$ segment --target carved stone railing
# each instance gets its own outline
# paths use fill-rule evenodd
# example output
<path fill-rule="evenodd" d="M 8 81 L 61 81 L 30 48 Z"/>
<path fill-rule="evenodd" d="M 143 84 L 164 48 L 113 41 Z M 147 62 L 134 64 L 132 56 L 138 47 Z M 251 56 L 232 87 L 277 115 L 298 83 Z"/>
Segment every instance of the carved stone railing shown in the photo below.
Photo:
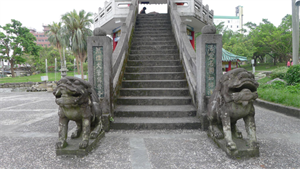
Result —
<path fill-rule="evenodd" d="M 131 4 L 131 0 L 110 0 L 105 4 L 103 8 L 99 8 L 99 10 L 94 16 L 94 27 L 101 27 L 114 18 L 125 18 L 127 15 L 130 9 L 131 8 L 127 5 Z"/>
<path fill-rule="evenodd" d="M 127 18 L 126 19 L 125 23 L 122 24 L 121 31 L 120 40 L 119 38 L 118 44 L 115 49 L 112 55 L 112 68 L 113 88 L 114 98 L 112 99 L 115 99 L 118 94 L 119 88 L 120 88 L 124 72 L 125 67 L 130 50 L 131 42 L 137 14 L 138 10 L 138 0 L 132 0 L 132 2 L 130 6 L 130 10 Z"/>
<path fill-rule="evenodd" d="M 202 3 L 202 0 L 194 0 L 195 4 L 194 2 L 195 10 L 195 17 L 202 21 L 206 22 L 209 25 L 213 25 L 213 18 L 214 12 L 213 10 L 209 11 L 209 7 L 208 5 L 204 6 Z"/>
<path fill-rule="evenodd" d="M 182 22 L 178 11 L 177 10 L 177 6 L 173 1 L 169 0 L 168 3 L 169 12 L 171 20 L 173 32 L 179 49 L 181 59 L 183 64 L 187 79 L 189 85 L 189 89 L 193 99 L 194 104 L 196 105 L 196 100 L 195 96 L 196 90 L 196 69 L 197 71 L 196 64 L 196 54 L 188 38 L 186 30 L 186 25 Z"/>

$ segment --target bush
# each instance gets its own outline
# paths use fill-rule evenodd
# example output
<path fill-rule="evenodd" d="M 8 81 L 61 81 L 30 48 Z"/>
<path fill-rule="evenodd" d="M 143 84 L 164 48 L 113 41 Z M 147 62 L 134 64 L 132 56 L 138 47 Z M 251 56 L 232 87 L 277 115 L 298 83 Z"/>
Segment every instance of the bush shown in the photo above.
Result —
<path fill-rule="evenodd" d="M 286 85 L 284 82 L 280 81 L 275 81 L 270 84 L 261 84 L 259 87 L 259 88 L 264 89 L 283 89 L 287 86 Z"/>
<path fill-rule="evenodd" d="M 54 72 L 55 66 L 48 66 L 48 72 Z"/>
<path fill-rule="evenodd" d="M 289 69 L 289 68 L 284 66 L 282 67 L 281 67 L 274 69 L 274 72 L 273 70 L 271 75 L 270 75 L 272 79 L 278 78 L 283 79 L 287 78 L 286 77 L 286 74 Z"/>
<path fill-rule="evenodd" d="M 84 72 L 87 72 L 88 70 L 88 63 L 86 62 L 84 63 L 83 64 L 83 68 Z"/>
<path fill-rule="evenodd" d="M 286 74 L 286 79 L 288 84 L 291 85 L 295 85 L 296 83 L 300 83 L 300 65 L 294 65 L 296 66 L 291 66 L 288 70 Z"/>

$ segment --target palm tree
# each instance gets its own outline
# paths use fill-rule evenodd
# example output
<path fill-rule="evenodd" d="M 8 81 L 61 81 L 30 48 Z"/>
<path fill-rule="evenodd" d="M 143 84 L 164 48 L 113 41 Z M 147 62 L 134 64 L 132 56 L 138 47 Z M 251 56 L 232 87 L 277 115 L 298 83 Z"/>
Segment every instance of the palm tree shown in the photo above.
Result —
<path fill-rule="evenodd" d="M 72 49 L 76 57 L 77 58 L 75 59 L 80 61 L 80 66 L 82 78 L 82 80 L 84 76 L 83 71 L 83 63 L 85 62 L 87 55 L 87 37 L 92 35 L 92 30 L 91 32 L 90 27 L 93 22 L 93 20 L 89 18 L 92 16 L 92 13 L 87 13 L 83 10 L 79 11 L 78 15 L 76 11 L 77 10 L 70 11 L 72 12 L 67 13 L 62 16 L 62 19 L 69 33 L 69 38 L 70 46 Z"/>
<path fill-rule="evenodd" d="M 52 25 L 48 25 L 50 30 L 46 33 L 48 37 L 49 42 L 59 50 L 60 57 L 61 61 L 61 68 L 63 64 L 63 59 L 62 57 L 61 50 L 65 45 L 65 36 L 63 32 L 63 30 L 62 23 L 60 22 L 56 23 L 54 21 Z"/>

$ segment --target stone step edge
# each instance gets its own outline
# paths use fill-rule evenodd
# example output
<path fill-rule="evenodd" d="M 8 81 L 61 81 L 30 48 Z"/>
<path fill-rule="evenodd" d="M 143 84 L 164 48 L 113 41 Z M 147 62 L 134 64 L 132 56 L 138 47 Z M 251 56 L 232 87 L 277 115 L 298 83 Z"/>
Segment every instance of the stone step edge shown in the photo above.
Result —
<path fill-rule="evenodd" d="M 143 42 L 146 43 L 168 43 L 172 42 L 177 43 L 173 40 L 167 40 L 163 41 L 157 41 Z M 139 42 L 132 42 L 132 44 L 137 43 L 141 43 Z"/>
<path fill-rule="evenodd" d="M 200 120 L 196 117 L 160 117 L 133 117 L 135 118 L 127 117 L 115 117 L 113 123 L 134 123 L 132 124 L 139 123 L 150 123 L 154 124 L 165 123 L 173 124 L 174 123 L 200 123 Z"/>
<path fill-rule="evenodd" d="M 176 42 L 175 44 L 169 44 L 163 45 L 159 45 L 159 47 L 167 47 L 171 46 L 174 47 L 172 46 L 177 47 L 177 46 Z M 151 47 L 154 45 L 146 45 L 140 44 L 142 45 L 134 46 L 135 47 Z"/>
<path fill-rule="evenodd" d="M 175 56 L 173 55 L 179 56 L 179 54 L 129 54 L 129 56 L 159 56 L 157 57 L 164 56 L 170 56 L 168 55 Z M 170 60 L 173 61 L 179 60 L 177 59 L 175 60 Z M 154 61 L 156 60 L 152 60 L 150 61 Z M 167 60 L 163 60 L 161 61 L 165 61 Z M 146 60 L 141 60 L 144 61 Z M 137 61 L 139 61 L 138 59 Z"/>
<path fill-rule="evenodd" d="M 183 74 L 186 72 L 126 72 L 123 74 L 134 75 L 138 75 L 136 74 L 145 75 L 152 74 L 156 75 L 171 74 Z"/>
<path fill-rule="evenodd" d="M 126 68 L 165 68 L 163 67 L 170 68 L 178 68 L 183 66 L 181 65 L 179 66 L 126 66 Z"/>
<path fill-rule="evenodd" d="M 121 82 L 185 82 L 188 80 L 184 79 L 182 80 L 124 80 Z"/>
<path fill-rule="evenodd" d="M 145 99 L 160 99 L 160 100 L 162 99 L 167 100 L 186 99 L 191 99 L 191 96 L 119 96 L 118 99 L 140 99 L 138 100 Z"/>
<path fill-rule="evenodd" d="M 129 90 L 133 91 L 140 90 L 154 90 L 152 91 L 161 90 L 179 90 L 177 91 L 184 90 L 190 90 L 187 88 L 122 88 L 119 90 Z"/>
<path fill-rule="evenodd" d="M 148 52 L 157 51 L 176 51 L 174 50 L 178 51 L 178 49 L 164 49 L 152 50 L 145 50 L 135 49 L 130 50 L 133 51 L 143 51 L 147 52 L 148 51 Z"/>
<path fill-rule="evenodd" d="M 141 111 L 148 112 L 159 112 L 172 111 L 176 112 L 189 111 L 196 111 L 196 110 L 195 106 L 191 105 L 182 105 L 178 106 L 174 105 L 163 105 L 165 106 L 157 105 L 117 105 L 114 111 L 117 112 L 122 112 L 126 111 L 137 112 Z"/>
<path fill-rule="evenodd" d="M 176 62 L 180 62 L 180 60 L 158 60 L 160 61 L 156 60 L 129 60 L 126 62 L 130 62 L 128 61 L 133 62 L 168 62 L 172 61 Z M 135 55 L 137 54 L 133 54 L 131 55 Z"/>

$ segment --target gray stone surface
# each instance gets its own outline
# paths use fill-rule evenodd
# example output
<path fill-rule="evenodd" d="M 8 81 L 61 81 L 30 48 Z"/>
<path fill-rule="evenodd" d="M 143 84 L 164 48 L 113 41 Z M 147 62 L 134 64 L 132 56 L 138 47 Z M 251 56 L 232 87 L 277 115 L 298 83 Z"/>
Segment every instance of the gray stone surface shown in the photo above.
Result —
<path fill-rule="evenodd" d="M 209 56 L 206 56 L 206 47 L 209 45 L 215 45 L 215 57 L 214 55 L 215 63 L 215 69 L 213 69 L 215 84 L 216 86 L 217 80 L 218 82 L 222 75 L 222 35 L 212 34 L 210 34 L 206 33 L 208 34 L 203 34 L 196 38 L 196 70 L 197 68 L 196 82 L 197 86 L 196 91 L 196 95 L 197 105 L 198 109 L 197 114 L 200 118 L 202 125 L 202 129 L 206 129 L 207 127 L 206 113 L 209 96 L 207 96 L 206 90 L 206 82 L 209 78 L 206 72 L 206 66 L 208 66 L 206 61 Z M 210 29 L 214 26 L 206 26 L 202 29 L 206 30 L 207 29 L 205 28 Z M 213 68 L 212 66 L 209 67 Z"/>
<path fill-rule="evenodd" d="M 271 84 L 275 81 L 280 81 L 286 84 L 287 82 L 285 80 L 278 78 L 276 78 L 272 80 L 267 82 L 266 84 Z"/>
<path fill-rule="evenodd" d="M 102 113 L 111 115 L 112 111 L 112 106 L 111 108 L 112 102 L 112 95 L 113 91 L 112 86 L 113 88 L 112 75 L 112 47 L 111 43 L 112 43 L 110 38 L 106 36 L 97 36 L 95 35 L 91 37 L 88 37 L 87 47 L 88 59 L 88 73 L 89 81 L 93 88 L 95 89 L 96 87 L 94 81 L 95 74 L 94 73 L 98 70 L 94 70 L 94 63 L 97 61 L 94 61 L 93 46 L 98 47 L 102 46 L 103 48 L 102 60 L 103 62 L 103 84 L 102 88 L 104 88 L 104 97 L 101 97 L 100 100 L 103 103 L 109 103 L 107 104 L 101 104 L 102 106 Z M 94 33 L 98 31 L 101 31 L 97 27 L 94 31 Z"/>
<path fill-rule="evenodd" d="M 216 34 L 216 27 L 212 25 L 207 25 L 203 27 L 201 31 L 202 34 Z"/>
<path fill-rule="evenodd" d="M 106 32 L 102 29 L 99 27 L 97 28 L 95 28 L 93 32 L 93 35 L 96 36 L 106 36 Z"/>
<path fill-rule="evenodd" d="M 199 130 L 174 130 L 120 131 L 110 130 L 101 141 L 98 148 L 89 155 L 83 158 L 77 158 L 57 157 L 55 154 L 55 149 L 54 145 L 57 139 L 57 131 L 52 131 L 52 125 L 57 125 L 49 120 L 54 117 L 58 117 L 54 110 L 58 108 L 51 93 L 41 92 L 43 93 L 0 93 L 0 103 L 7 104 L 16 101 L 15 106 L 21 107 L 26 106 L 26 101 L 22 98 L 32 99 L 37 98 L 48 100 L 48 104 L 53 104 L 52 109 L 43 109 L 46 103 L 44 102 L 33 108 L 32 111 L 24 111 L 12 108 L 3 110 L 0 106 L 0 168 L 49 168 L 53 169 L 62 168 L 83 168 L 92 169 L 97 168 L 114 169 L 118 168 L 131 169 L 141 168 L 149 166 L 154 169 L 189 168 L 205 169 L 210 168 L 214 169 L 225 168 L 243 169 L 246 168 L 252 169 L 267 168 L 299 168 L 300 164 L 300 119 L 294 118 L 270 111 L 264 108 L 256 107 L 256 116 L 257 136 L 260 147 L 260 157 L 258 157 L 246 160 L 242 159 L 235 160 L 231 159 L 207 137 L 207 133 Z M 30 128 L 25 132 L 18 131 L 17 128 L 28 126 L 35 126 L 46 130 L 37 130 Z M 236 123 L 242 129 L 244 124 L 241 120 Z M 6 123 L 5 121 L 14 118 L 14 123 Z M 32 117 L 31 121 L 24 120 L 24 117 Z M 45 114 L 41 117 L 35 114 Z M 69 134 L 74 128 L 70 127 Z M 246 132 L 242 130 L 243 133 L 246 137 Z M 136 150 L 141 153 L 135 153 Z"/>

